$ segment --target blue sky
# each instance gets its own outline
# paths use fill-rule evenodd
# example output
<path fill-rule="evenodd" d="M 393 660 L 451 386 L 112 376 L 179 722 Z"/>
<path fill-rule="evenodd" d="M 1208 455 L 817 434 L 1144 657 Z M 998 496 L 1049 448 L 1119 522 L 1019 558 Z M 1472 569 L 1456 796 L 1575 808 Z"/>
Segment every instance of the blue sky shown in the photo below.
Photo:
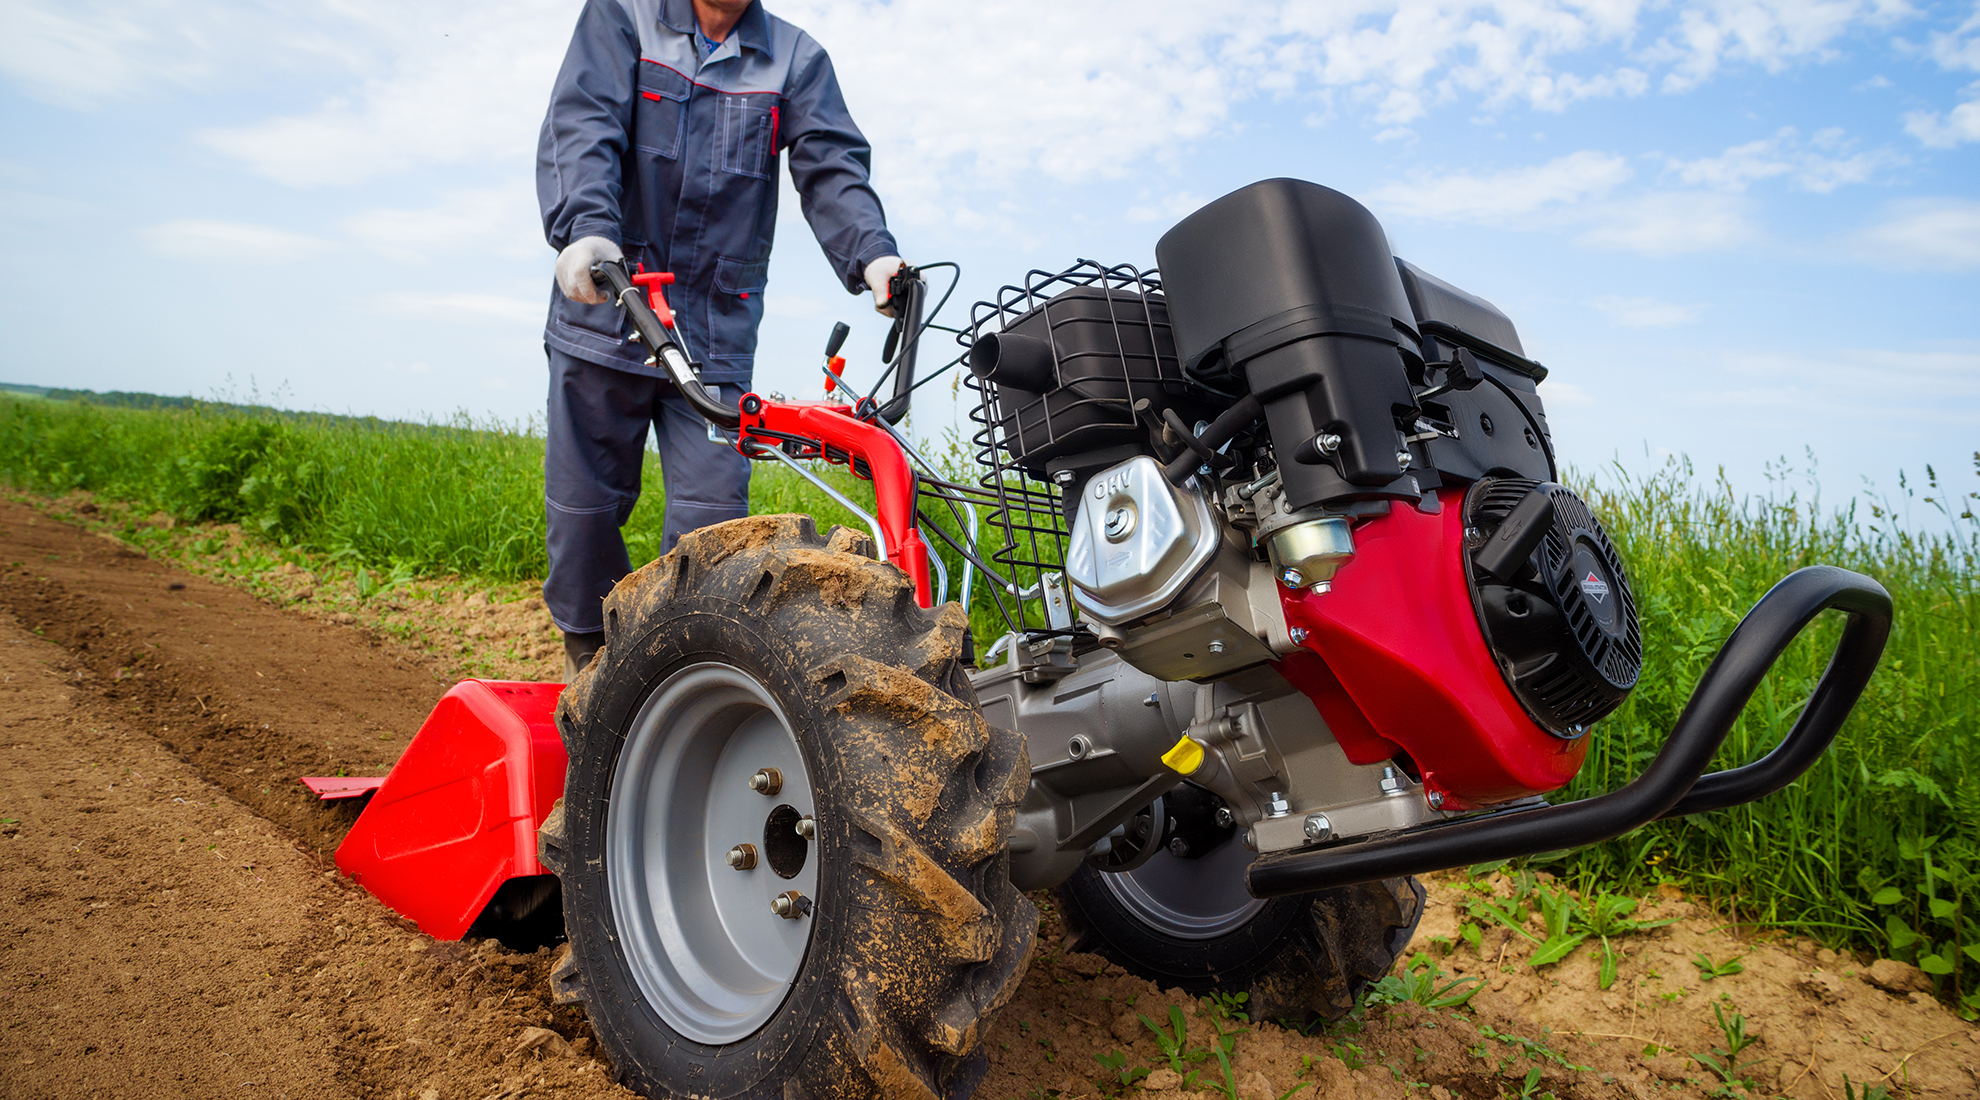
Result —
<path fill-rule="evenodd" d="M 1112 1 L 801 0 L 771 7 L 825 44 L 875 152 L 875 180 L 909 258 L 961 262 L 963 304 L 1026 272 L 1083 258 L 1148 264 L 1158 235 L 1196 205 L 1261 177 L 1292 175 L 1346 190 L 1381 215 L 1397 254 L 1503 307 L 1553 376 L 1542 388 L 1562 453 L 1583 469 L 1614 460 L 1639 471 L 1677 453 L 1759 491 L 1768 460 L 1813 452 L 1831 500 L 1933 465 L 1970 489 L 1980 413 L 1980 6 L 1879 1 L 1349 0 L 1231 5 Z M 293 407 L 411 417 L 455 413 L 525 420 L 543 404 L 541 326 L 553 254 L 542 241 L 531 182 L 535 132 L 578 5 L 570 0 L 346 0 L 311 8 L 263 0 L 9 0 L 0 15 L 0 381 L 264 399 Z M 757 370 L 758 388 L 812 396 L 818 348 L 834 319 L 853 322 L 852 369 L 870 373 L 885 323 L 837 287 L 787 193 Z M 918 430 L 934 435 L 957 421 L 946 387 L 931 386 L 915 411 Z"/>

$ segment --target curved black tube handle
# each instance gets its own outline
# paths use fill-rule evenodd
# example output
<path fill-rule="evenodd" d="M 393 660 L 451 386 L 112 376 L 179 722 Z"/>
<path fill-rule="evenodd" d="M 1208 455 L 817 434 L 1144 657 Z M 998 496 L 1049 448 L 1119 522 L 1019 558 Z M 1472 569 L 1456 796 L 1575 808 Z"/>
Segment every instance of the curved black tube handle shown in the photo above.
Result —
<path fill-rule="evenodd" d="M 727 405 L 706 387 L 678 343 L 650 306 L 644 291 L 634 283 L 623 261 L 603 261 L 592 268 L 593 277 L 609 284 L 618 305 L 628 313 L 639 337 L 654 354 L 649 363 L 663 366 L 676 387 L 699 415 L 718 427 L 733 431 L 740 427 L 741 415 L 738 409 Z"/>
<path fill-rule="evenodd" d="M 1813 566 L 1797 570 L 1771 588 L 1740 623 L 1700 680 L 1660 753 L 1638 778 L 1611 793 L 1552 807 L 1477 817 L 1337 847 L 1260 859 L 1246 871 L 1247 886 L 1255 897 L 1279 896 L 1597 843 L 1619 836 L 1653 820 L 1741 804 L 1779 790 L 1812 764 L 1832 741 L 1873 674 L 1889 634 L 1893 606 L 1886 590 L 1871 578 L 1835 567 Z M 1756 763 L 1701 777 L 1750 698 L 1781 653 L 1820 612 L 1834 608 L 1850 616 L 1829 663 L 1801 715 L 1779 746 Z"/>
<path fill-rule="evenodd" d="M 920 339 L 922 332 L 927 284 L 916 267 L 904 266 L 891 279 L 890 298 L 896 309 L 895 327 L 888 340 L 890 347 L 898 341 L 897 357 L 893 363 L 893 393 L 877 414 L 890 425 L 897 424 L 908 412 L 911 402 Z"/>
<path fill-rule="evenodd" d="M 1703 775 L 1662 817 L 1684 816 L 1750 802 L 1784 788 L 1815 762 L 1830 745 L 1873 673 L 1890 633 L 1893 609 L 1889 593 L 1873 579 L 1837 567 L 1815 566 L 1798 570 L 1775 586 L 1743 620 L 1700 681 L 1679 723 L 1680 730 L 1695 711 L 1729 712 L 1735 720 L 1764 675 L 1792 639 L 1822 610 L 1833 608 L 1849 613 L 1842 637 L 1800 717 L 1779 744 L 1760 760 L 1730 770 Z M 1737 698 L 1715 698 L 1736 691 Z"/>

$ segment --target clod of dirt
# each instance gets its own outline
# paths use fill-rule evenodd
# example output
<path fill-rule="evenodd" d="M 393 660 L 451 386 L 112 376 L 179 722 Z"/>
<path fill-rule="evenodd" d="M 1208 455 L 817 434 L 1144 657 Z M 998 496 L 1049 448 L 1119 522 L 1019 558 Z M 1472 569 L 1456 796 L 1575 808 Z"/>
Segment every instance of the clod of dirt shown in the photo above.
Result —
<path fill-rule="evenodd" d="M 576 1052 L 568 1042 L 554 1031 L 540 1027 L 526 1027 L 521 1030 L 518 1042 L 508 1056 L 513 1057 L 540 1050 L 546 1055 L 560 1057 L 574 1056 Z"/>
<path fill-rule="evenodd" d="M 1930 979 L 1919 967 L 1889 959 L 1880 959 L 1872 963 L 1863 977 L 1872 985 L 1887 992 L 1900 995 L 1915 992 L 1931 992 L 1933 987 Z"/>

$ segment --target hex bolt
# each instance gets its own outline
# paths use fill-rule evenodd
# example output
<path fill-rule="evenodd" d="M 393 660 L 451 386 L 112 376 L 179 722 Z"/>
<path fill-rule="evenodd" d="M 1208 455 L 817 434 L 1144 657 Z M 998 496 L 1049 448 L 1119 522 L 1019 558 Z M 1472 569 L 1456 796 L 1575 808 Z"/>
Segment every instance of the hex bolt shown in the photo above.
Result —
<path fill-rule="evenodd" d="M 759 770 L 749 778 L 748 785 L 750 789 L 766 796 L 773 796 L 779 794 L 783 785 L 783 778 L 779 769 L 772 767 Z"/>
<path fill-rule="evenodd" d="M 1053 475 L 1053 480 L 1060 485 L 1067 485 L 1077 478 L 1076 472 L 1070 469 L 1066 469 L 1059 471 Z"/>
<path fill-rule="evenodd" d="M 743 871 L 751 870 L 757 865 L 758 859 L 757 850 L 753 844 L 743 843 L 732 847 L 726 855 L 725 860 L 728 866 L 736 870 Z"/>
<path fill-rule="evenodd" d="M 1190 847 L 1187 841 L 1182 837 L 1178 836 L 1171 839 L 1168 843 L 1168 851 L 1177 858 L 1188 858 L 1190 851 Z"/>
<path fill-rule="evenodd" d="M 810 913 L 812 907 L 809 899 L 797 891 L 792 890 L 774 896 L 771 901 L 772 912 L 782 918 L 794 920 Z"/>
<path fill-rule="evenodd" d="M 815 820 L 812 816 L 806 815 L 799 818 L 794 827 L 796 834 L 807 840 L 815 840 L 817 831 Z"/>
<path fill-rule="evenodd" d="M 1235 823 L 1235 816 L 1228 806 L 1220 806 L 1214 811 L 1213 820 L 1217 826 L 1223 828 L 1232 828 Z"/>
<path fill-rule="evenodd" d="M 1160 704 L 1160 698 L 1159 693 L 1151 692 L 1142 702 L 1145 707 L 1154 708 L 1159 708 Z"/>
<path fill-rule="evenodd" d="M 1396 457 L 1399 467 L 1404 470 L 1408 470 L 1411 466 L 1413 459 L 1409 452 L 1405 451 L 1397 451 Z"/>
<path fill-rule="evenodd" d="M 1209 651 L 1214 655 L 1218 655 L 1225 652 L 1226 646 L 1224 642 L 1217 640 L 1213 640 L 1209 646 Z"/>
<path fill-rule="evenodd" d="M 1444 793 L 1440 791 L 1433 791 L 1429 793 L 1427 801 L 1431 809 L 1436 810 L 1442 810 L 1446 800 Z"/>
<path fill-rule="evenodd" d="M 1290 640 L 1297 646 L 1303 646 L 1309 637 L 1309 631 L 1302 627 L 1292 627 L 1289 632 Z"/>
<path fill-rule="evenodd" d="M 1279 580 L 1286 588 L 1299 588 L 1304 580 L 1303 574 L 1297 568 L 1287 567 L 1280 572 Z"/>
<path fill-rule="evenodd" d="M 1267 818 L 1280 818 L 1290 815 L 1290 805 L 1282 792 L 1272 791 L 1269 796 L 1267 807 Z"/>
<path fill-rule="evenodd" d="M 1313 444 L 1316 450 L 1322 454 L 1333 454 L 1339 449 L 1343 441 L 1339 434 L 1322 432 L 1314 437 Z"/>
<path fill-rule="evenodd" d="M 1306 838 L 1309 842 L 1319 842 L 1329 839 L 1332 834 L 1331 822 L 1324 813 L 1314 813 L 1307 816 L 1303 824 L 1303 831 Z"/>
<path fill-rule="evenodd" d="M 1379 786 L 1384 795 L 1397 795 L 1405 793 L 1409 784 L 1407 779 L 1400 775 L 1394 766 L 1385 765 Z"/>

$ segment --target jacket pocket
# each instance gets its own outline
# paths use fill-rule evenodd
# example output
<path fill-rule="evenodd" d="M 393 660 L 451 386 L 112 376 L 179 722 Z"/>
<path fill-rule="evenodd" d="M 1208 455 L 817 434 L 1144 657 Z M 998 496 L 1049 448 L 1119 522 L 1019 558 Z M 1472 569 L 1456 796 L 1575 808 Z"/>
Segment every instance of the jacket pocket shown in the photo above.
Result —
<path fill-rule="evenodd" d="M 745 262 L 718 256 L 714 276 L 714 287 L 721 293 L 740 296 L 760 294 L 767 283 L 768 262 Z"/>
<path fill-rule="evenodd" d="M 772 177 L 775 164 L 774 144 L 778 118 L 778 97 L 770 94 L 724 95 L 721 100 L 720 167 L 727 172 L 766 180 Z"/>
<path fill-rule="evenodd" d="M 686 77 L 664 66 L 648 62 L 639 67 L 638 96 L 634 104 L 634 144 L 636 149 L 670 159 L 677 159 L 680 153 L 686 118 L 685 104 L 688 97 L 689 82 Z"/>

